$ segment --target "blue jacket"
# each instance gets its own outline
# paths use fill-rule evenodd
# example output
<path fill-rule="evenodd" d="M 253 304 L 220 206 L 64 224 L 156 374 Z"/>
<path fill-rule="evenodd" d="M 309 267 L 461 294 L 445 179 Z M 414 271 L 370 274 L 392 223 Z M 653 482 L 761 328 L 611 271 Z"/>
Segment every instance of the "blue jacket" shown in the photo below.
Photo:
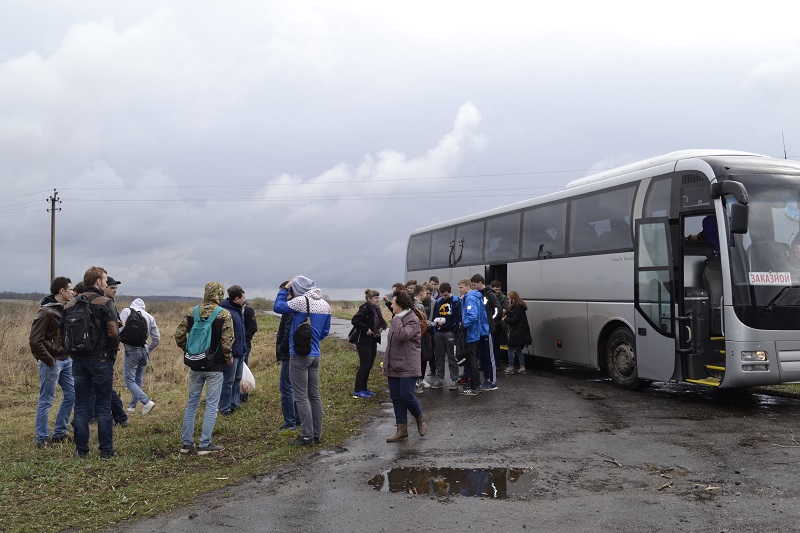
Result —
<path fill-rule="evenodd" d="M 292 299 L 287 301 L 288 290 L 281 289 L 275 299 L 273 311 L 279 314 L 294 313 L 291 328 L 291 337 L 299 325 L 304 322 L 309 315 L 306 309 L 306 298 L 307 296 L 310 310 L 310 321 L 312 333 L 311 353 L 307 356 L 320 357 L 319 342 L 327 336 L 330 330 L 331 316 L 330 307 L 326 301 L 322 299 L 320 288 L 314 288 L 302 296 L 296 296 Z M 289 347 L 290 355 L 295 357 L 294 343 L 290 342 Z"/>
<path fill-rule="evenodd" d="M 232 303 L 228 297 L 221 302 L 221 307 L 228 310 L 233 320 L 234 338 L 231 355 L 235 358 L 242 358 L 247 351 L 246 336 L 243 311 L 243 307 Z"/>
<path fill-rule="evenodd" d="M 481 292 L 473 289 L 465 295 L 462 304 L 462 325 L 464 330 L 465 342 L 469 343 L 478 341 L 480 337 L 489 335 L 489 324 Z"/>

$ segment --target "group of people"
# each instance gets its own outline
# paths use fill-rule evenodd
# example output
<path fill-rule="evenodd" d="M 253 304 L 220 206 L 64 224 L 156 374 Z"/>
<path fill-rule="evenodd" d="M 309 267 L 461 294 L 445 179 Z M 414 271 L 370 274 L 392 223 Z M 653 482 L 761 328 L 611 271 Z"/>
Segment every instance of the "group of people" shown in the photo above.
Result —
<path fill-rule="evenodd" d="M 35 426 L 35 446 L 42 449 L 74 440 L 78 457 L 86 457 L 89 452 L 89 422 L 96 422 L 101 458 L 108 459 L 116 455 L 113 446 L 113 425 L 128 427 L 130 422 L 119 395 L 113 388 L 113 370 L 126 320 L 132 324 L 127 334 L 129 344 L 124 344 L 124 367 L 125 383 L 132 395 L 126 412 L 134 412 L 138 404 L 142 403 L 142 413 L 147 415 L 156 405 L 142 389 L 144 371 L 150 355 L 160 342 L 160 334 L 154 318 L 146 312 L 144 302 L 138 298 L 119 315 L 114 302 L 118 286 L 121 282 L 109 277 L 105 268 L 92 266 L 84 274 L 83 280 L 73 288 L 70 278 L 57 276 L 52 282 L 49 295 L 42 299 L 31 328 L 29 340 L 31 351 L 38 362 L 40 387 Z M 57 385 L 62 388 L 62 399 L 51 434 L 49 425 L 49 413 L 54 401 Z M 69 435 L 68 428 L 73 413 L 74 438 Z"/>
<path fill-rule="evenodd" d="M 446 366 L 449 370 L 450 388 L 468 397 L 497 389 L 497 359 L 501 336 L 508 345 L 507 373 L 525 373 L 524 347 L 532 342 L 526 314 L 527 305 L 514 290 L 505 295 L 496 280 L 487 288 L 483 276 L 459 280 L 457 296 L 449 283 L 431 277 L 427 284 L 396 283 L 384 300 L 393 317 L 389 325 L 383 317 L 378 290 L 366 289 L 364 302 L 352 318 L 354 342 L 360 359 L 352 397 L 367 399 L 376 395 L 367 386 L 383 331 L 389 329 L 380 372 L 386 376 L 395 414 L 396 429 L 386 442 L 402 442 L 408 440 L 408 412 L 415 420 L 420 437 L 427 433 L 427 424 L 416 396 L 426 388 L 443 389 Z M 161 341 L 157 324 L 139 297 L 120 314 L 113 302 L 119 282 L 108 276 L 105 268 L 93 266 L 84 273 L 83 281 L 73 289 L 70 278 L 56 277 L 32 324 L 30 347 L 39 364 L 40 394 L 36 417 L 36 446 L 42 448 L 69 441 L 68 424 L 73 411 L 74 440 L 78 457 L 89 455 L 89 421 L 96 417 L 101 458 L 114 458 L 113 424 L 130 425 L 120 397 L 113 389 L 113 369 L 121 339 L 125 355 L 125 383 L 132 395 L 126 411 L 133 413 L 140 402 L 146 416 L 156 405 L 142 389 L 144 372 L 151 354 Z M 197 370 L 190 368 L 180 452 L 185 454 L 195 450 L 195 417 L 205 387 L 205 409 L 196 454 L 205 455 L 224 449 L 211 440 L 218 413 L 229 416 L 247 402 L 247 393 L 239 388 L 257 328 L 254 310 L 246 304 L 245 290 L 237 284 L 226 289 L 218 282 L 208 282 L 205 287 L 203 303 L 188 310 L 173 335 L 177 345 L 185 352 L 196 322 L 207 324 L 209 365 Z M 322 442 L 323 410 L 319 390 L 320 343 L 330 332 L 331 310 L 314 281 L 300 274 L 281 284 L 272 309 L 282 316 L 276 339 L 276 357 L 280 364 L 280 389 L 283 424 L 279 430 L 300 430 L 292 445 L 309 446 Z M 64 396 L 51 434 L 48 421 L 58 384 Z M 84 340 L 76 337 L 83 307 L 89 311 L 90 323 Z M 428 367 L 434 382 L 424 379 Z"/>
<path fill-rule="evenodd" d="M 449 369 L 450 390 L 456 391 L 463 385 L 462 396 L 477 396 L 480 392 L 497 390 L 497 360 L 501 338 L 508 344 L 508 360 L 504 373 L 526 373 L 523 348 L 532 342 L 526 311 L 528 307 L 515 290 L 503 295 L 500 281 L 493 281 L 489 289 L 482 275 L 477 274 L 458 282 L 458 295 L 453 294 L 451 285 L 446 282 L 440 284 L 437 277 L 431 277 L 427 283 L 419 284 L 414 280 L 393 285 L 391 298 L 385 294 L 384 301 L 392 314 L 381 369 L 388 379 L 389 392 L 395 412 L 396 430 L 386 442 L 402 442 L 408 440 L 408 412 L 415 418 L 420 437 L 428 431 L 417 396 L 427 388 L 440 389 L 444 388 L 445 366 Z M 349 339 L 356 345 L 359 361 L 352 397 L 368 399 L 376 394 L 368 389 L 368 377 L 373 366 L 382 332 L 388 327 L 380 309 L 380 296 L 376 290 L 366 289 L 364 302 L 350 321 L 354 327 Z M 428 366 L 434 381 L 430 384 L 425 378 Z M 519 360 L 519 368 L 515 370 L 515 360 Z M 461 364 L 466 368 L 459 374 Z M 480 371 L 484 376 L 481 384 Z"/>

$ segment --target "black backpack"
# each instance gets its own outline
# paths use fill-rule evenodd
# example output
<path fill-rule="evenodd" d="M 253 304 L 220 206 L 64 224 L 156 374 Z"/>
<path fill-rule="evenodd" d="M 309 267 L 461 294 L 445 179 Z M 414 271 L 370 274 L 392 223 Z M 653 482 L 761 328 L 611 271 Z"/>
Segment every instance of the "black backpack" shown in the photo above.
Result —
<path fill-rule="evenodd" d="M 61 327 L 64 346 L 67 352 L 72 355 L 88 355 L 95 351 L 100 340 L 101 334 L 101 329 L 91 310 L 90 303 L 98 294 L 80 295 L 76 300 L 74 305 L 65 309 L 61 321 Z"/>
<path fill-rule="evenodd" d="M 125 322 L 125 326 L 120 332 L 119 338 L 122 343 L 130 346 L 141 347 L 145 346 L 148 336 L 148 324 L 146 319 L 140 311 L 130 308 L 130 314 Z"/>
<path fill-rule="evenodd" d="M 306 301 L 307 312 L 307 316 L 305 321 L 299 325 L 292 336 L 295 355 L 305 356 L 311 353 L 312 347 L 312 329 L 310 323 L 310 307 L 308 297 L 304 297 Z"/>

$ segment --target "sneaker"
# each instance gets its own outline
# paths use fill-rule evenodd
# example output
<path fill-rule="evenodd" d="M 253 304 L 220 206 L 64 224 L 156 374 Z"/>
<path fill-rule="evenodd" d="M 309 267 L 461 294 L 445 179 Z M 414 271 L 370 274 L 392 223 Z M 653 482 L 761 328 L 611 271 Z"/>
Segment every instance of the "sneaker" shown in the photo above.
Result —
<path fill-rule="evenodd" d="M 192 445 L 183 444 L 179 450 L 181 454 L 189 454 L 194 446 L 191 444 Z"/>
<path fill-rule="evenodd" d="M 453 391 L 457 391 L 459 388 L 459 386 L 457 382 L 451 382 L 451 383 L 448 388 L 449 390 Z"/>
<path fill-rule="evenodd" d="M 285 423 L 278 429 L 278 433 L 295 431 L 300 429 L 300 425 L 290 425 Z"/>
<path fill-rule="evenodd" d="M 502 372 L 507 375 L 511 375 L 515 373 L 514 368 L 509 366 Z"/>
<path fill-rule="evenodd" d="M 49 441 L 53 444 L 60 444 L 65 442 L 69 443 L 73 443 L 74 439 L 72 435 L 64 434 L 65 435 L 55 436 Z"/>
<path fill-rule="evenodd" d="M 477 396 L 478 392 L 477 391 L 470 388 L 465 388 L 461 393 L 461 395 L 468 396 Z"/>
<path fill-rule="evenodd" d="M 460 385 L 468 385 L 469 383 L 469 379 L 462 376 L 457 380 L 457 384 Z"/>
<path fill-rule="evenodd" d="M 313 445 L 321 445 L 321 439 L 318 437 L 314 437 L 313 440 Z"/>
<path fill-rule="evenodd" d="M 145 404 L 142 410 L 142 414 L 145 415 L 149 413 L 155 406 L 156 405 L 152 400 Z"/>
<path fill-rule="evenodd" d="M 198 447 L 197 454 L 201 456 L 207 455 L 214 452 L 218 452 L 224 450 L 224 447 L 216 445 L 212 443 L 207 446 L 203 447 Z"/>
<path fill-rule="evenodd" d="M 425 388 L 431 388 L 431 384 L 426 381 L 423 379 L 421 380 L 420 381 L 420 385 Z"/>
<path fill-rule="evenodd" d="M 298 436 L 288 444 L 294 446 L 310 446 L 314 444 L 314 439 L 306 437 Z"/>
<path fill-rule="evenodd" d="M 229 416 L 233 415 L 233 410 L 228 410 L 226 411 L 220 411 L 219 414 L 223 416 Z"/>
<path fill-rule="evenodd" d="M 483 384 L 482 384 L 480 388 L 484 391 L 490 391 L 497 390 L 498 388 L 496 384 L 497 383 L 487 381 Z"/>
<path fill-rule="evenodd" d="M 414 390 L 414 394 L 420 394 L 424 393 L 424 388 L 423 388 L 420 386 L 416 386 Z"/>
<path fill-rule="evenodd" d="M 109 452 L 101 452 L 101 459 L 107 460 L 112 458 L 117 457 L 117 453 L 113 450 Z"/>
<path fill-rule="evenodd" d="M 114 426 L 116 426 L 126 428 L 131 426 L 131 424 L 129 420 L 126 420 L 121 422 L 115 421 L 113 422 Z"/>
<path fill-rule="evenodd" d="M 369 398 L 375 397 L 376 393 L 367 389 L 361 392 Z"/>
<path fill-rule="evenodd" d="M 526 370 L 525 367 L 520 367 L 518 371 L 516 372 L 519 374 L 526 374 Z"/>
<path fill-rule="evenodd" d="M 135 412 L 136 410 L 136 408 L 134 407 L 130 407 L 130 406 L 126 408 L 127 413 L 128 412 Z"/>
<path fill-rule="evenodd" d="M 35 443 L 36 448 L 41 449 L 47 448 L 51 447 L 52 443 L 48 440 L 44 440 Z"/>
<path fill-rule="evenodd" d="M 431 386 L 432 389 L 442 389 L 444 385 L 443 380 L 437 378 Z"/>
<path fill-rule="evenodd" d="M 369 397 L 370 396 L 364 394 L 364 391 L 354 391 L 352 394 L 352 398 L 357 399 L 368 399 Z"/>

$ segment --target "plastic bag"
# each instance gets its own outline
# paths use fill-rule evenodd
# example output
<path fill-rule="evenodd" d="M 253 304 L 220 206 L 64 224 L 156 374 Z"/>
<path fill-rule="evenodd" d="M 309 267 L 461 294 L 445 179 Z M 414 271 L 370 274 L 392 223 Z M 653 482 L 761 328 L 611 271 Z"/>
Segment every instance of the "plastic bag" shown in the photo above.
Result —
<path fill-rule="evenodd" d="M 240 384 L 240 391 L 242 394 L 246 394 L 253 390 L 256 386 L 254 377 L 252 373 L 247 364 L 243 362 L 242 365 L 243 365 L 242 378 Z"/>

